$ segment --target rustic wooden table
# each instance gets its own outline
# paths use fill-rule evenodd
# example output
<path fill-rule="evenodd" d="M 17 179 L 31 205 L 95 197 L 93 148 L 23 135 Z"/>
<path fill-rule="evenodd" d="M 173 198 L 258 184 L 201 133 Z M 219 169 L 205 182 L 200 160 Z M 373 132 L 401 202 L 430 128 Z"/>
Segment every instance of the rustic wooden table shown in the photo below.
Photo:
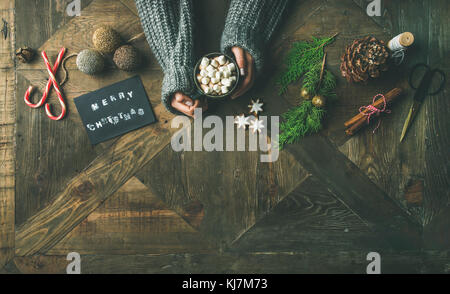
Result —
<path fill-rule="evenodd" d="M 135 42 L 148 64 L 138 73 L 142 78 L 159 122 L 94 147 L 89 142 L 73 103 L 73 98 L 126 78 L 130 75 L 113 69 L 98 77 L 87 77 L 77 71 L 73 59 L 68 62 L 69 81 L 63 88 L 68 101 L 69 115 L 61 122 L 50 121 L 42 110 L 32 110 L 23 103 L 23 94 L 30 84 L 43 88 L 47 75 L 40 57 L 30 64 L 14 63 L 13 50 L 25 45 L 47 51 L 53 61 L 61 46 L 68 47 L 69 54 L 91 47 L 92 30 L 101 25 L 112 25 L 126 39 L 142 31 L 133 0 L 83 0 L 81 17 L 68 17 L 65 10 L 66 2 L 61 0 L 0 0 L 0 14 L 9 24 L 11 31 L 6 40 L 0 40 L 1 81 L 0 120 L 0 273 L 65 272 L 67 254 L 74 251 L 82 254 L 82 272 L 87 273 L 222 273 L 365 273 L 367 252 L 375 251 L 382 255 L 382 272 L 446 273 L 450 271 L 449 118 L 448 81 L 444 92 L 426 100 L 404 143 L 399 143 L 401 128 L 412 100 L 411 91 L 392 108 L 392 114 L 384 118 L 376 134 L 367 129 L 350 138 L 344 136 L 342 124 L 362 105 L 367 104 L 375 94 L 406 85 L 405 80 L 411 65 L 422 61 L 440 68 L 449 74 L 449 2 L 445 0 L 423 1 L 384 1 L 383 17 L 368 18 L 363 8 L 365 0 L 337 0 L 293 1 L 285 21 L 271 44 L 268 72 L 276 73 L 292 41 L 308 39 L 311 35 L 328 36 L 340 31 L 337 41 L 328 48 L 328 66 L 339 78 L 339 100 L 328 115 L 325 128 L 320 135 L 309 137 L 283 151 L 275 163 L 260 163 L 258 152 L 173 152 L 170 146 L 172 116 L 160 104 L 161 71 L 145 41 Z M 367 85 L 349 85 L 339 74 L 340 55 L 351 40 L 370 34 L 386 41 L 404 30 L 413 32 L 417 41 L 407 55 L 407 63 L 390 71 L 388 75 Z M 277 115 L 298 102 L 300 84 L 290 87 L 287 95 L 279 97 L 273 83 L 274 73 L 268 81 L 263 81 L 247 95 L 238 100 L 214 105 L 211 113 L 223 116 L 244 112 L 251 97 L 261 98 L 266 104 L 265 115 Z M 217 50 L 228 2 L 220 0 L 195 0 L 199 33 L 207 35 L 195 50 L 200 54 Z"/>

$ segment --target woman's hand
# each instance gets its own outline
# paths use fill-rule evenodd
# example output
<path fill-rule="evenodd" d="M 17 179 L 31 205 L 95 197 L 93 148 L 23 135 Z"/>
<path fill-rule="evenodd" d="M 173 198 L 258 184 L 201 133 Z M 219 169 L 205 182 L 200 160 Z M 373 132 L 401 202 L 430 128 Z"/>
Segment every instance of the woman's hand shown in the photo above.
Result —
<path fill-rule="evenodd" d="M 242 81 L 231 98 L 234 99 L 243 95 L 253 86 L 255 78 L 255 65 L 254 60 L 250 53 L 239 47 L 236 46 L 231 48 L 232 53 L 234 54 L 241 76 Z"/>
<path fill-rule="evenodd" d="M 194 111 L 195 109 L 200 108 L 204 111 L 206 111 L 208 107 L 207 104 L 206 99 L 205 102 L 201 102 L 199 99 L 195 100 L 195 101 L 186 95 L 180 92 L 176 92 L 173 97 L 171 102 L 171 106 L 175 109 L 191 117 L 194 117 Z"/>

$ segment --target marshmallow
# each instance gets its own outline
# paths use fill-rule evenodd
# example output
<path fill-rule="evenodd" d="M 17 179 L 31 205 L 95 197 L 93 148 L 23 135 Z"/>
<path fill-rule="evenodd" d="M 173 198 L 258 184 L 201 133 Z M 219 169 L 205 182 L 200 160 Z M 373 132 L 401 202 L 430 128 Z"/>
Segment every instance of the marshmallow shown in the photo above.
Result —
<path fill-rule="evenodd" d="M 215 69 L 211 64 L 206 67 L 206 71 L 211 72 L 215 70 Z"/>
<path fill-rule="evenodd" d="M 208 77 L 204 77 L 201 82 L 203 82 L 201 83 L 205 85 L 209 84 L 210 80 Z"/>
<path fill-rule="evenodd" d="M 223 73 L 223 77 L 227 78 L 231 76 L 231 72 L 229 70 L 225 70 Z"/>
<path fill-rule="evenodd" d="M 217 71 L 215 75 L 215 78 L 220 79 L 222 76 L 222 72 L 218 71 Z"/>
<path fill-rule="evenodd" d="M 228 93 L 229 92 L 229 88 L 226 86 L 222 86 L 221 88 L 221 92 L 224 94 Z"/>
<path fill-rule="evenodd" d="M 219 68 L 219 71 L 222 72 L 226 70 L 228 68 L 224 66 L 223 66 Z"/>
<path fill-rule="evenodd" d="M 198 73 L 196 77 L 199 82 L 201 82 L 201 81 L 203 77 L 199 74 Z"/>
<path fill-rule="evenodd" d="M 202 69 L 200 72 L 200 74 L 202 77 L 206 77 L 208 72 L 206 70 Z"/>
<path fill-rule="evenodd" d="M 213 86 L 213 90 L 216 92 L 220 92 L 221 88 L 218 84 L 217 84 Z"/>
<path fill-rule="evenodd" d="M 237 79 L 236 76 L 232 75 L 234 76 L 229 77 L 229 79 L 232 83 L 236 82 Z"/>
<path fill-rule="evenodd" d="M 214 84 L 216 84 L 220 82 L 220 79 L 213 77 L 212 79 L 211 77 L 211 82 Z"/>
<path fill-rule="evenodd" d="M 227 87 L 231 86 L 232 83 L 230 79 L 226 78 L 225 78 L 221 80 L 221 84 L 224 86 L 228 86 Z"/>
<path fill-rule="evenodd" d="M 213 59 L 210 64 L 214 67 L 217 68 L 219 65 L 220 64 L 216 61 L 218 60 Z"/>
<path fill-rule="evenodd" d="M 210 60 L 206 57 L 204 57 L 201 62 L 201 66 L 205 67 L 209 65 L 210 64 Z"/>
<path fill-rule="evenodd" d="M 212 78 L 216 76 L 216 70 L 212 71 L 209 71 L 207 75 L 209 78 Z"/>
<path fill-rule="evenodd" d="M 209 94 L 213 91 L 212 90 L 209 86 L 205 85 L 201 85 L 202 89 L 205 94 Z"/>
<path fill-rule="evenodd" d="M 234 63 L 229 63 L 231 64 L 227 64 L 229 65 L 227 66 L 229 71 L 231 72 L 235 70 L 235 68 L 236 68 Z"/>
<path fill-rule="evenodd" d="M 224 65 L 226 62 L 226 58 L 223 54 L 221 57 L 220 55 L 217 59 L 217 60 L 220 65 Z"/>

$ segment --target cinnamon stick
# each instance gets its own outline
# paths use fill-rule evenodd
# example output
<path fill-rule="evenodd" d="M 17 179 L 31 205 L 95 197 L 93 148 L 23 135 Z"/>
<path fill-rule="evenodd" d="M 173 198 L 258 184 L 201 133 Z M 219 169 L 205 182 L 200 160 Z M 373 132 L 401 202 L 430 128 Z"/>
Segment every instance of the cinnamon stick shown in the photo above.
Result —
<path fill-rule="evenodd" d="M 397 98 L 402 94 L 403 90 L 400 88 L 394 88 L 394 89 L 390 91 L 385 95 L 386 103 L 390 104 L 389 103 Z M 361 113 L 359 113 L 355 116 L 349 120 L 344 123 L 344 127 L 348 127 L 358 122 L 361 118 L 365 119 L 366 117 L 363 113 L 365 113 L 366 113 L 370 110 L 366 109 Z M 384 102 L 382 98 L 381 98 L 377 100 L 371 105 L 377 108 L 381 107 Z"/>
<path fill-rule="evenodd" d="M 350 122 L 352 123 L 347 125 L 351 126 L 345 131 L 347 135 L 351 136 L 352 135 L 353 135 L 366 124 L 367 120 L 367 117 L 360 113 L 345 123 L 346 124 Z M 401 88 L 395 88 L 389 92 L 385 95 L 386 103 L 390 103 L 396 99 L 396 98 L 400 97 L 403 91 Z M 372 105 L 377 108 L 383 104 L 383 99 L 381 98 L 377 100 Z M 363 112 L 366 113 L 366 111 Z"/>
<path fill-rule="evenodd" d="M 365 117 L 359 120 L 355 123 L 349 128 L 345 131 L 346 134 L 350 136 L 354 135 L 354 134 L 366 124 L 367 120 Z"/>

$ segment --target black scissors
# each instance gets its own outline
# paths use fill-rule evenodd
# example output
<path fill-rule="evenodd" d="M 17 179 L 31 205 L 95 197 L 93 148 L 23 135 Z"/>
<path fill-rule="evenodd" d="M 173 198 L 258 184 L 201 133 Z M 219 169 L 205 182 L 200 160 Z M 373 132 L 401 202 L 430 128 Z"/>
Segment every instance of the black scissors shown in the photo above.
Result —
<path fill-rule="evenodd" d="M 406 120 L 404 124 L 400 140 L 401 143 L 403 140 L 409 127 L 417 114 L 420 107 L 425 99 L 429 95 L 435 95 L 439 93 L 443 90 L 445 84 L 446 78 L 445 73 L 438 69 L 432 69 L 426 64 L 421 63 L 414 66 L 411 71 L 409 78 L 409 83 L 411 87 L 415 90 L 417 90 L 414 96 L 414 100 Z M 415 72 L 420 68 L 425 68 L 426 71 L 418 87 L 416 88 L 413 83 L 413 79 Z M 434 78 L 436 75 L 441 77 L 441 83 L 438 89 L 433 92 L 429 93 Z"/>

